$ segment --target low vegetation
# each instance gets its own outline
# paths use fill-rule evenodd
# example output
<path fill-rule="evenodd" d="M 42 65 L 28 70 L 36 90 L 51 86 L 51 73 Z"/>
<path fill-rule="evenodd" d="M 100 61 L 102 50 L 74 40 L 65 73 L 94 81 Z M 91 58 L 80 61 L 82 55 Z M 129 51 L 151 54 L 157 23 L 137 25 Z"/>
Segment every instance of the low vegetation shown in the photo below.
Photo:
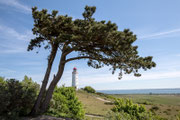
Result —
<path fill-rule="evenodd" d="M 76 120 L 80 120 L 84 119 L 84 115 L 85 113 L 83 108 L 81 102 L 79 102 L 77 97 L 76 96 L 75 88 L 71 87 L 66 87 L 62 86 L 64 87 L 56 87 L 54 93 L 53 92 L 53 97 L 50 103 L 50 106 L 48 112 L 45 114 L 57 117 L 59 117 L 72 118 Z"/>
<path fill-rule="evenodd" d="M 40 86 L 35 81 L 34 83 L 30 77 L 25 76 L 23 81 L 19 81 L 15 79 L 6 79 L 2 77 L 0 77 L 0 117 L 1 120 L 18 120 L 22 118 L 29 119 L 27 116 L 30 113 L 38 94 Z M 72 87 L 66 87 L 62 86 L 64 87 L 56 87 L 56 88 L 53 94 L 53 97 L 49 106 L 48 110 L 45 114 L 50 116 L 70 118 L 77 120 L 81 120 L 84 119 L 84 115 L 85 113 L 83 107 L 81 103 L 76 96 L 76 92 L 74 88 Z"/>
<path fill-rule="evenodd" d="M 117 119 L 120 114 L 122 118 L 124 115 L 128 113 L 116 112 L 111 111 L 111 110 L 114 106 L 114 101 L 117 99 L 128 99 L 132 100 L 133 104 L 142 105 L 144 106 L 147 112 L 150 112 L 150 115 L 153 116 L 159 116 L 159 119 L 164 120 L 177 120 L 179 114 L 180 117 L 180 113 L 178 113 L 180 110 L 180 96 L 178 95 L 111 95 L 100 93 L 88 93 L 84 91 L 80 90 L 76 92 L 79 99 L 82 103 L 84 107 L 85 111 L 86 115 L 87 114 L 104 117 L 105 118 L 95 118 L 98 120 L 102 120 L 106 119 L 111 120 L 119 120 Z M 96 98 L 100 98 L 102 99 L 111 101 L 112 104 L 107 104 L 107 102 L 102 101 Z M 94 117 L 92 118 L 88 117 L 84 117 L 88 120 L 94 119 Z M 124 118 L 123 120 L 126 120 L 125 117 Z M 150 110 L 153 109 L 153 111 Z"/>
<path fill-rule="evenodd" d="M 71 118 L 77 120 L 83 120 L 81 119 L 89 120 L 93 119 L 98 120 L 180 120 L 180 96 L 176 95 L 109 95 L 101 93 L 96 92 L 91 86 L 87 86 L 82 90 L 77 91 L 72 87 L 67 87 L 61 86 L 63 87 L 56 87 L 53 93 L 53 96 L 49 106 L 48 110 L 45 114 L 49 116 L 68 118 Z M 40 86 L 30 78 L 25 75 L 24 80 L 20 81 L 13 79 L 6 79 L 0 76 L 0 107 L 1 105 L 0 114 L 0 119 L 4 120 L 8 119 L 13 120 L 17 120 L 28 115 L 33 107 L 34 103 L 39 91 Z"/>
<path fill-rule="evenodd" d="M 13 79 L 9 79 L 5 80 L 5 78 L 0 77 L 0 107 L 1 105 L 0 114 L 0 119 L 12 119 L 14 120 L 19 119 L 20 116 L 26 116 L 31 110 L 33 106 L 38 93 L 39 89 L 40 86 L 36 83 L 32 81 L 32 79 L 25 76 L 23 81 L 19 82 L 18 80 Z"/>
<path fill-rule="evenodd" d="M 118 98 L 126 98 L 130 99 L 135 103 L 146 105 L 144 106 L 149 110 L 153 108 L 151 107 L 158 107 L 158 109 L 156 110 L 154 110 L 154 114 L 155 114 L 162 117 L 167 119 L 168 120 L 176 120 L 176 117 L 178 113 L 180 110 L 180 95 L 113 95 L 113 97 Z M 151 104 L 144 104 L 145 102 L 149 102 Z"/>
<path fill-rule="evenodd" d="M 83 90 L 89 93 L 96 93 L 95 89 L 90 86 L 86 86 L 86 88 L 85 86 Z"/>
<path fill-rule="evenodd" d="M 130 100 L 128 99 L 117 99 L 114 103 L 115 106 L 112 109 L 113 112 L 116 113 L 116 115 L 115 113 L 117 119 L 115 120 L 125 120 L 123 119 L 132 120 L 163 120 L 163 118 L 160 118 L 160 117 L 153 114 L 144 107 L 146 106 L 135 104 Z"/>
<path fill-rule="evenodd" d="M 99 97 L 104 98 L 96 94 L 92 93 L 87 93 L 86 91 L 80 90 L 76 92 L 76 94 L 78 98 L 82 103 L 85 110 L 85 113 L 89 115 L 104 116 L 108 113 L 106 112 L 113 108 L 114 105 L 108 105 L 104 103 L 106 102 L 97 99 L 97 97 Z"/>
<path fill-rule="evenodd" d="M 150 108 L 150 112 L 151 111 L 155 113 L 158 109 L 159 111 L 159 107 L 157 106 L 153 106 Z"/>

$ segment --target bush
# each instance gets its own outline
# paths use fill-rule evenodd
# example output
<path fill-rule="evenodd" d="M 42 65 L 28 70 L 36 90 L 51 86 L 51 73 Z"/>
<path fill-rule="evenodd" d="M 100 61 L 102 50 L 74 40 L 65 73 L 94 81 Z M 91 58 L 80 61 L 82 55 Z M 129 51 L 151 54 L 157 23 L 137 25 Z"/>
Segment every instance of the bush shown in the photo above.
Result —
<path fill-rule="evenodd" d="M 95 93 L 96 92 L 95 89 L 90 86 L 86 86 L 85 88 L 84 86 L 84 91 L 88 92 L 89 93 Z"/>
<path fill-rule="evenodd" d="M 116 99 L 114 103 L 115 105 L 112 109 L 113 113 L 114 111 L 113 115 L 114 114 L 116 119 L 113 120 L 127 120 L 125 119 L 132 120 L 163 120 L 163 118 L 161 118 L 152 114 L 152 113 L 147 111 L 145 107 L 141 105 L 140 106 L 137 104 L 133 104 L 131 100 L 127 99 L 126 100 L 122 99 Z"/>
<path fill-rule="evenodd" d="M 136 102 L 139 104 L 150 105 L 154 104 L 153 103 L 146 101 L 142 101 L 144 102 Z"/>
<path fill-rule="evenodd" d="M 1 107 L 0 112 L 0 116 L 3 117 L 5 118 L 3 119 L 14 119 L 12 120 L 18 119 L 19 116 L 24 116 L 28 114 L 33 106 L 34 103 L 38 92 L 39 90 L 39 86 L 38 84 L 33 82 L 32 79 L 25 76 L 24 80 L 21 82 L 18 81 L 14 79 L 5 80 L 5 79 L 0 78 L 0 105 Z"/>
<path fill-rule="evenodd" d="M 106 119 L 109 120 L 132 120 L 132 119 L 129 114 L 128 114 L 124 112 L 114 112 L 110 111 L 112 112 L 108 112 L 106 116 Z"/>
<path fill-rule="evenodd" d="M 158 106 L 152 106 L 150 109 L 150 111 L 154 112 L 160 109 L 159 108 Z"/>
<path fill-rule="evenodd" d="M 115 107 L 111 110 L 114 112 L 124 112 L 130 115 L 130 116 L 134 116 L 132 117 L 136 116 L 136 118 L 140 120 L 140 114 L 146 112 L 146 111 L 145 107 L 141 105 L 140 107 L 138 104 L 133 104 L 131 100 L 127 99 L 125 100 L 121 99 L 117 99 L 114 104 L 115 104 Z"/>
<path fill-rule="evenodd" d="M 50 103 L 50 106 L 48 112 L 45 114 L 50 115 L 57 117 L 74 118 L 72 119 L 78 120 L 82 120 L 84 117 L 85 112 L 84 111 L 81 103 L 79 102 L 77 96 L 76 98 L 76 93 L 74 88 L 72 87 L 63 87 L 65 86 L 61 87 L 60 88 L 56 87 L 54 93 L 53 92 L 53 97 Z"/>

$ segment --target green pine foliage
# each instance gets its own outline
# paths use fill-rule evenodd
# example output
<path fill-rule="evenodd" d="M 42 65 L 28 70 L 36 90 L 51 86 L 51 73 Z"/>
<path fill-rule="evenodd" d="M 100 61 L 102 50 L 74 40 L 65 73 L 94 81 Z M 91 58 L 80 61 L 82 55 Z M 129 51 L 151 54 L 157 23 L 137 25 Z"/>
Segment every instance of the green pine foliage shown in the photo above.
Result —
<path fill-rule="evenodd" d="M 138 46 L 134 45 L 134 43 L 137 39 L 136 35 L 128 29 L 124 29 L 123 31 L 119 31 L 117 24 L 110 21 L 106 21 L 102 20 L 100 21 L 96 20 L 93 16 L 96 11 L 96 6 L 85 6 L 85 10 L 82 14 L 84 19 L 74 19 L 67 15 L 58 15 L 58 11 L 54 10 L 49 14 L 47 9 L 38 10 L 37 6 L 32 8 L 32 13 L 34 21 L 34 28 L 32 29 L 33 33 L 36 37 L 29 42 L 28 51 L 44 46 L 45 49 L 51 49 L 56 51 L 59 50 L 62 52 L 62 56 L 66 57 L 69 54 L 73 52 L 78 52 L 77 56 L 68 59 L 64 59 L 65 63 L 69 62 L 73 60 L 88 59 L 87 65 L 97 69 L 105 66 L 110 66 L 113 74 L 116 70 L 120 70 L 119 74 L 119 78 L 122 78 L 123 73 L 128 74 L 132 73 L 136 76 L 140 76 L 139 69 L 147 70 L 152 68 L 156 66 L 155 62 L 152 61 L 153 56 L 142 57 L 138 55 Z"/>
<path fill-rule="evenodd" d="M 86 88 L 85 86 L 83 90 L 89 93 L 96 93 L 95 89 L 90 86 L 86 86 Z"/>
<path fill-rule="evenodd" d="M 57 117 L 59 117 L 72 118 L 76 120 L 82 120 L 84 117 L 85 113 L 83 107 L 81 103 L 76 96 L 76 92 L 74 88 L 72 87 L 66 87 L 62 86 L 64 87 L 56 87 L 54 91 L 52 100 L 51 100 L 49 109 L 47 113 L 45 114 Z"/>
<path fill-rule="evenodd" d="M 14 120 L 19 119 L 20 116 L 25 116 L 30 112 L 32 108 L 38 93 L 39 89 L 40 86 L 36 83 L 32 81 L 32 79 L 25 76 L 23 81 L 21 82 L 17 80 L 13 79 L 9 79 L 5 80 L 4 78 L 0 77 L 0 107 L 1 105 L 0 114 L 0 119 L 12 119 Z"/>
<path fill-rule="evenodd" d="M 114 103 L 115 105 L 113 109 L 112 107 L 112 112 L 107 115 L 107 118 L 111 118 L 110 120 L 113 118 L 115 120 L 163 120 L 165 119 L 158 116 L 153 115 L 151 112 L 147 111 L 145 107 L 142 105 L 139 106 L 138 104 L 134 104 L 131 100 L 127 99 L 116 99 Z"/>

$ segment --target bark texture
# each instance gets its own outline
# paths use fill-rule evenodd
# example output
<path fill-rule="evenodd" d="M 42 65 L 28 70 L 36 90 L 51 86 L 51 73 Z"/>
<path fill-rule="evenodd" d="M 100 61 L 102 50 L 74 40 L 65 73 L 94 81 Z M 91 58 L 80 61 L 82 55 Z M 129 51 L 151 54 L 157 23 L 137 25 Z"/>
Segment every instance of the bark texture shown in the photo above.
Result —
<path fill-rule="evenodd" d="M 55 75 L 47 91 L 46 96 L 42 104 L 40 113 L 42 113 L 46 112 L 49 104 L 52 97 L 53 92 L 57 84 L 61 78 L 64 71 L 66 57 L 63 53 L 60 60 L 59 68 L 58 66 L 58 71 L 56 75 L 56 77 Z"/>
<path fill-rule="evenodd" d="M 31 109 L 30 115 L 35 116 L 33 115 L 37 115 L 41 112 L 40 111 L 41 104 L 43 100 L 43 96 L 45 95 L 46 89 L 48 82 L 50 74 L 52 67 L 53 62 L 55 58 L 57 52 L 58 46 L 54 46 L 52 49 L 51 53 L 48 60 L 48 66 L 46 70 L 46 71 L 42 84 L 39 94 L 34 105 L 32 111 Z"/>

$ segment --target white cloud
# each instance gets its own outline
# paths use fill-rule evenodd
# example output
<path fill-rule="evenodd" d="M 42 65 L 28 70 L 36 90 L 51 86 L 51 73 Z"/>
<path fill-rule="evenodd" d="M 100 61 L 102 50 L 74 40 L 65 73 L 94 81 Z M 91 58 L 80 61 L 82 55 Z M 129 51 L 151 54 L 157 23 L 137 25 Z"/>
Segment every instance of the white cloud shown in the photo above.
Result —
<path fill-rule="evenodd" d="M 26 51 L 28 42 L 33 38 L 32 32 L 30 31 L 26 31 L 22 33 L 21 33 L 14 29 L 13 28 L 2 25 L 0 25 L 0 43 L 1 41 L 0 48 L 0 53 L 19 53 L 24 52 Z"/>
<path fill-rule="evenodd" d="M 22 4 L 17 0 L 0 0 L 0 4 L 3 4 L 9 6 L 14 7 L 20 10 L 21 12 L 30 13 L 31 11 L 31 9 L 27 6 Z M 22 10 L 23 10 L 24 11 L 22 11 Z"/>
<path fill-rule="evenodd" d="M 173 71 L 169 72 L 170 71 L 166 72 L 155 72 L 147 73 L 143 73 L 141 77 L 136 77 L 132 75 L 124 75 L 122 79 L 119 81 L 127 81 L 144 80 L 152 80 L 167 79 L 180 78 L 180 71 Z M 95 84 L 104 83 L 108 84 L 109 83 L 113 83 L 118 81 L 118 76 L 117 74 L 113 75 L 105 73 L 101 73 L 94 75 L 91 73 L 90 72 L 88 76 L 84 76 L 81 72 L 81 74 L 79 74 L 79 83 L 82 85 L 86 85 Z M 67 77 L 67 81 L 71 81 L 71 77 L 69 77 L 68 79 Z M 69 75 L 71 76 L 71 74 Z"/>
<path fill-rule="evenodd" d="M 174 34 L 175 33 L 179 33 L 180 32 L 180 28 L 172 30 L 171 30 L 164 32 L 155 33 L 147 35 L 137 37 L 140 39 L 144 39 L 155 38 L 164 37 L 168 35 L 168 36 Z"/>
<path fill-rule="evenodd" d="M 1 66 L 0 71 L 0 76 L 2 77 L 10 76 L 16 74 L 16 71 L 6 68 L 2 68 Z M 6 76 L 4 76 L 4 75 L 5 75 Z"/>
<path fill-rule="evenodd" d="M 32 32 L 31 31 L 27 31 L 24 33 L 20 33 L 18 32 L 14 29 L 13 28 L 2 25 L 0 25 L 0 33 L 1 37 L 9 38 L 10 37 L 15 39 L 18 40 L 28 41 L 32 38 L 33 38 Z"/>
<path fill-rule="evenodd" d="M 13 47 L 15 48 L 10 47 L 10 49 L 1 50 L 0 53 L 6 54 L 11 53 L 20 53 L 25 52 L 25 49 L 23 48 Z"/>
<path fill-rule="evenodd" d="M 180 78 L 180 71 L 170 71 L 166 72 L 157 72 L 149 73 L 145 73 L 140 77 L 136 78 L 138 77 L 135 78 L 134 76 L 124 76 L 124 79 L 122 80 L 153 80 L 158 79 L 156 80 L 161 79 L 167 79 L 176 78 Z"/>

